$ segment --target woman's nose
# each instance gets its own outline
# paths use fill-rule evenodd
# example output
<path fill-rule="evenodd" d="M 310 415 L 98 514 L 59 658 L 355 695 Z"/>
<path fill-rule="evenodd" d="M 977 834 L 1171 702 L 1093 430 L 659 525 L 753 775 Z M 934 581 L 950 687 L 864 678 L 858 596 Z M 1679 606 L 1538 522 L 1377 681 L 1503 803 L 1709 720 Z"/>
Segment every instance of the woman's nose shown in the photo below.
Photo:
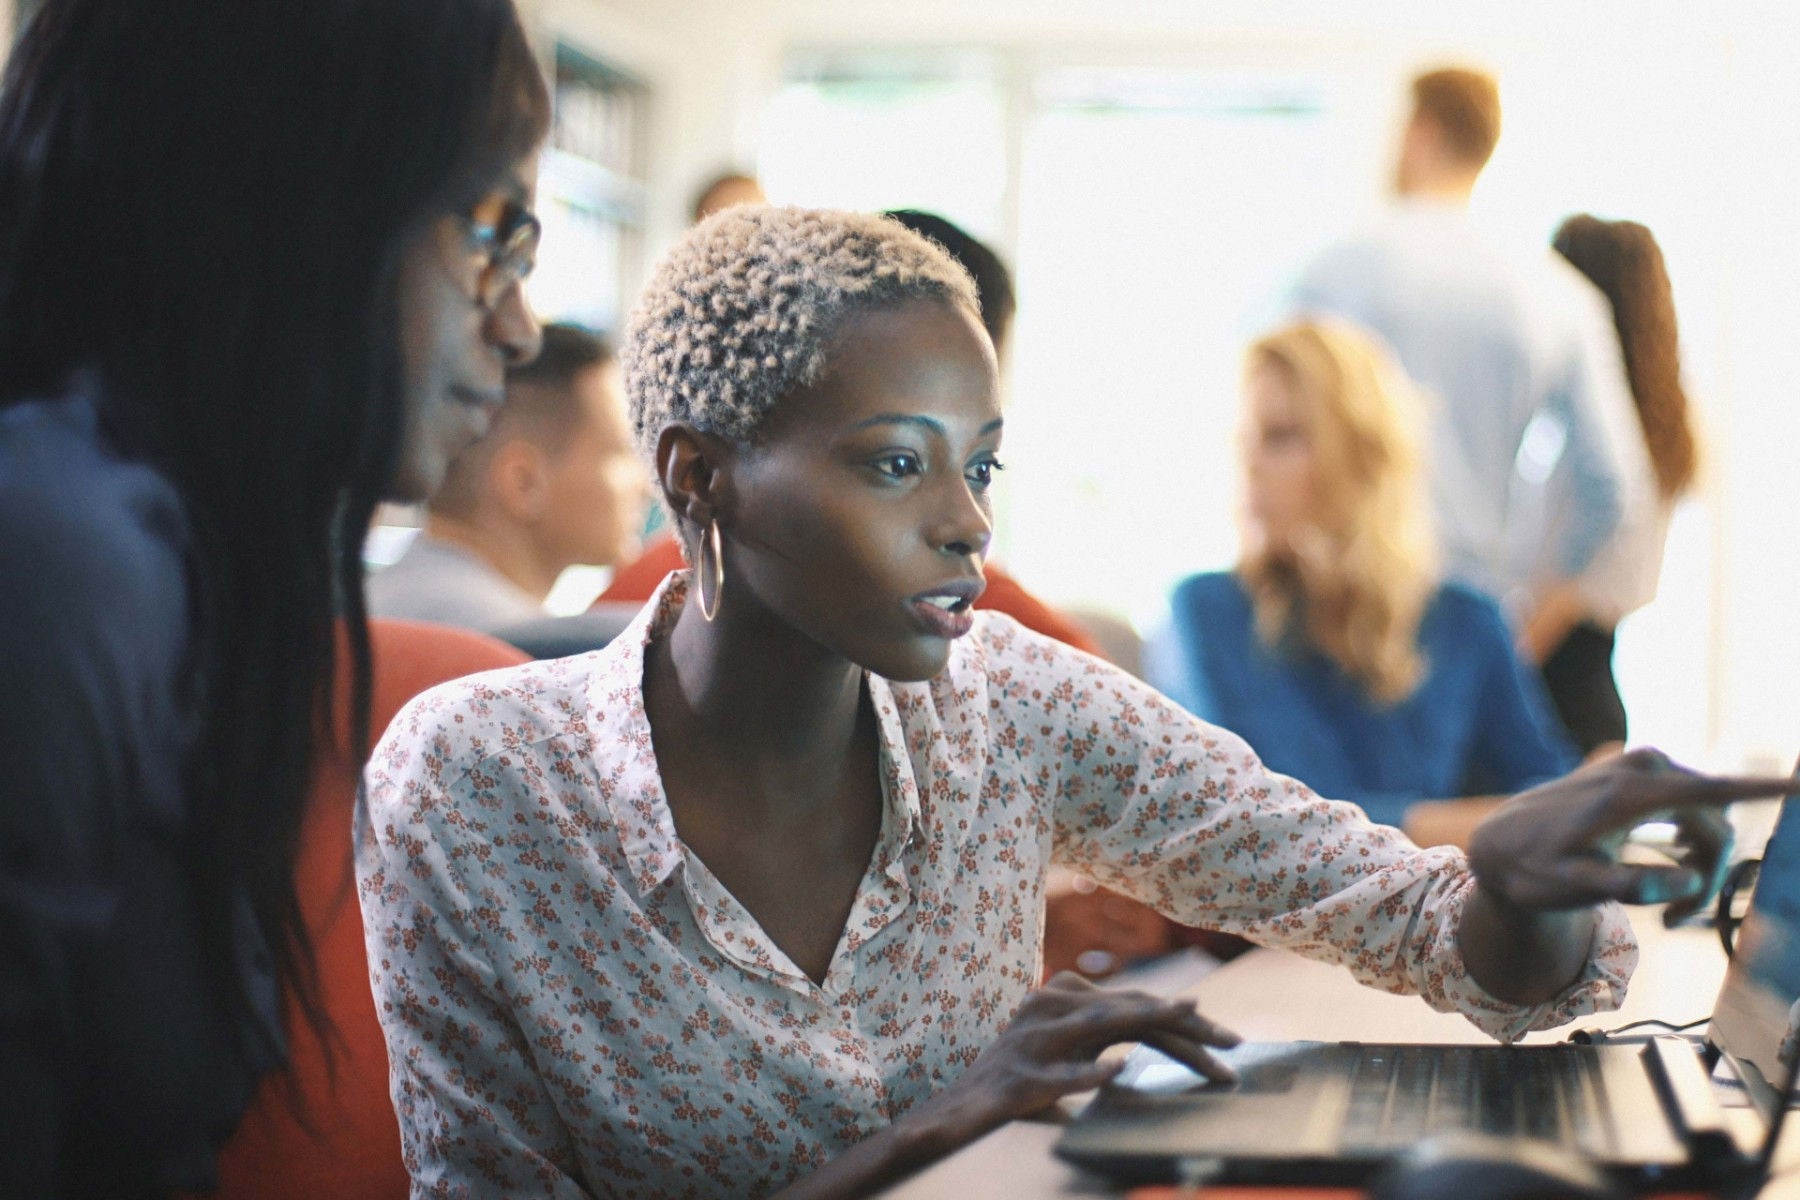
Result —
<path fill-rule="evenodd" d="M 956 483 L 950 487 L 949 510 L 945 513 L 936 540 L 946 554 L 984 558 L 991 542 L 993 531 L 992 519 L 985 506 L 967 482 L 959 477 Z"/>
<path fill-rule="evenodd" d="M 488 315 L 483 332 L 486 339 L 502 353 L 508 367 L 522 366 L 536 359 L 542 347 L 542 327 L 530 305 L 522 285 L 516 284 L 506 291 L 499 303 Z"/>

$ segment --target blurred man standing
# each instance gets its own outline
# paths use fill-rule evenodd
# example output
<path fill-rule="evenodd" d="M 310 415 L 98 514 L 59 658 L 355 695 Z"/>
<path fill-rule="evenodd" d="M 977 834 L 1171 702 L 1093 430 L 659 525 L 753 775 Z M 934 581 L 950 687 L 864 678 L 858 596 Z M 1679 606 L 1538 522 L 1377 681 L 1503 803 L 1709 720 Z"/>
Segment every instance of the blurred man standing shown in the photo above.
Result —
<path fill-rule="evenodd" d="M 560 574 L 571 565 L 612 565 L 637 553 L 649 495 L 648 480 L 636 454 L 622 398 L 618 370 L 609 346 L 594 334 L 570 325 L 545 326 L 543 351 L 533 363 L 508 373 L 507 397 L 487 435 L 454 460 L 441 489 L 430 499 L 425 527 L 400 560 L 371 578 L 368 591 L 372 615 L 454 624 L 505 637 L 546 617 L 543 602 Z M 602 645 L 607 631 L 593 629 L 582 638 Z"/>
<path fill-rule="evenodd" d="M 1471 193 L 1500 136 L 1501 111 L 1496 80 L 1478 71 L 1445 68 L 1420 75 L 1412 84 L 1413 107 L 1402 138 L 1395 181 L 1397 201 L 1374 225 L 1322 252 L 1304 269 L 1286 301 L 1289 311 L 1345 317 L 1385 338 L 1408 373 L 1436 401 L 1426 438 L 1428 479 L 1447 574 L 1500 598 L 1518 628 L 1528 625 L 1544 594 L 1584 571 L 1626 516 L 1652 500 L 1651 477 L 1604 298 L 1579 273 L 1547 251 L 1506 249 L 1479 231 L 1468 214 Z M 1564 477 L 1573 502 L 1564 518 L 1552 522 L 1537 498 L 1552 470 Z"/>

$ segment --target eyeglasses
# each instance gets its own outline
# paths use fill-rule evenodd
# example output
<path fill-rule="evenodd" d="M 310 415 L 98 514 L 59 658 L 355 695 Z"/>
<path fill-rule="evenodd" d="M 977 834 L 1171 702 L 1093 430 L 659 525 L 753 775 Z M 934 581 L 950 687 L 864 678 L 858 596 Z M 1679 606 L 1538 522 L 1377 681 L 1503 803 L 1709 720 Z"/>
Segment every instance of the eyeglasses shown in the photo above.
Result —
<path fill-rule="evenodd" d="M 475 299 L 481 308 L 490 312 L 498 308 L 508 291 L 528 277 L 534 269 L 541 235 L 541 224 L 535 215 L 512 200 L 498 196 L 483 201 L 466 218 L 470 228 L 471 252 L 486 259 L 477 282 Z"/>

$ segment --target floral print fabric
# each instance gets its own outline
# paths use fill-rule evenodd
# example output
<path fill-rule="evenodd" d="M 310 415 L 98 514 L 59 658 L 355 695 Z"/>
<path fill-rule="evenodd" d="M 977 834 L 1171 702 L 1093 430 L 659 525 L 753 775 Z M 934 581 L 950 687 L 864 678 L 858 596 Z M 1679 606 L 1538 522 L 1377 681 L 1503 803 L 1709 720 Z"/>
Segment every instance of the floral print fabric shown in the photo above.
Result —
<path fill-rule="evenodd" d="M 739 1197 L 776 1191 L 950 1084 L 1005 1025 L 1038 977 L 1045 872 L 1054 860 L 1176 917 L 1346 965 L 1361 981 L 1457 1011 L 1504 1040 L 1618 1003 L 1637 953 L 1621 909 L 1605 908 L 1586 971 L 1561 998 L 1529 1010 L 1499 1002 L 1466 979 L 1454 934 L 1473 881 L 1459 852 L 1417 849 L 1396 831 L 1265 769 L 1239 738 L 1201 722 L 1123 672 L 989 613 L 954 648 L 948 669 L 927 684 L 866 683 L 880 726 L 885 810 L 877 845 L 823 984 L 807 979 L 678 838 L 663 793 L 641 695 L 645 647 L 672 628 L 687 582 L 678 574 L 606 650 L 469 677 L 427 692 L 400 713 L 375 752 L 357 821 L 357 866 L 375 998 L 389 1045 L 393 1093 L 415 1196 Z"/>

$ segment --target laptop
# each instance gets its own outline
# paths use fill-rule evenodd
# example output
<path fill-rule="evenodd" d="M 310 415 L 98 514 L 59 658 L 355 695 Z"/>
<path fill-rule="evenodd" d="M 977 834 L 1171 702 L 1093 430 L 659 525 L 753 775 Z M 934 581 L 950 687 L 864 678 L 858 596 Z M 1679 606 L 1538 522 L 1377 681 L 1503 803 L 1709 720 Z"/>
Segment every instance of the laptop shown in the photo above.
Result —
<path fill-rule="evenodd" d="M 1571 1147 L 1629 1187 L 1706 1187 L 1749 1195 L 1766 1173 L 1796 1076 L 1779 1051 L 1800 1001 L 1800 796 L 1784 799 L 1703 1045 L 1675 1036 L 1520 1046 L 1332 1043 L 1247 1043 L 1221 1054 L 1241 1075 L 1236 1084 L 1215 1085 L 1151 1048 L 1135 1049 L 1123 1070 L 1064 1132 L 1055 1149 L 1060 1157 L 1123 1183 L 1163 1183 L 1204 1178 L 1211 1182 L 1329 1185 L 1360 1185 L 1425 1137 L 1460 1131 L 1539 1139 Z M 1712 1077 L 1715 1066 L 1739 1080 L 1767 1130 L 1759 1154 L 1743 1155 L 1731 1134 Z"/>

